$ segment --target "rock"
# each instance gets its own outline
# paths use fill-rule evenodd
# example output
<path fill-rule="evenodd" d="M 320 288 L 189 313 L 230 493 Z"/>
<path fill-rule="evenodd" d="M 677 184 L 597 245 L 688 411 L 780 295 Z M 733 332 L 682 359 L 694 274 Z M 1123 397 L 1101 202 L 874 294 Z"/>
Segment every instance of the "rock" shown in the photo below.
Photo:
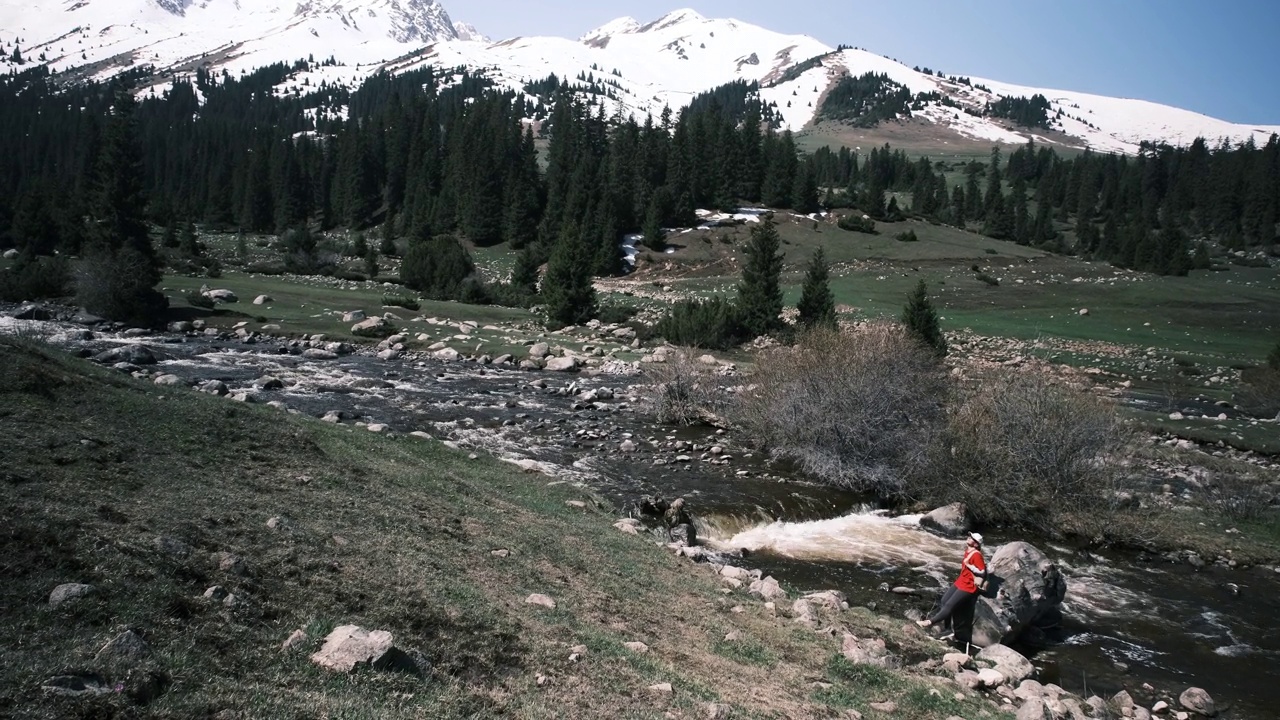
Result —
<path fill-rule="evenodd" d="M 349 311 L 344 313 L 342 320 L 343 323 L 358 323 L 367 319 L 365 312 L 361 310 L 356 310 L 354 311 Z"/>
<path fill-rule="evenodd" d="M 1203 689 L 1196 687 L 1190 687 L 1179 696 L 1179 704 L 1187 710 L 1205 716 L 1212 717 L 1217 714 L 1216 704 L 1210 695 Z"/>
<path fill-rule="evenodd" d="M 123 362 L 135 365 L 155 365 L 158 361 L 151 350 L 141 345 L 131 344 L 110 349 L 94 355 L 91 359 L 96 362 L 104 364 L 114 364 Z"/>
<path fill-rule="evenodd" d="M 274 530 L 284 530 L 288 528 L 288 523 L 287 519 L 281 516 L 273 516 L 267 520 L 265 524 L 267 528 Z"/>
<path fill-rule="evenodd" d="M 845 633 L 842 639 L 841 654 L 853 664 L 862 664 L 882 667 L 886 666 L 888 659 L 887 649 L 883 641 L 878 639 L 860 640 L 851 634 Z"/>
<path fill-rule="evenodd" d="M 118 635 L 101 648 L 95 657 L 95 661 L 114 664 L 133 664 L 145 658 L 149 653 L 149 648 L 140 635 L 131 629 L 123 632 Z"/>
<path fill-rule="evenodd" d="M 168 331 L 172 333 L 184 333 L 193 332 L 195 328 L 193 323 L 189 321 L 175 321 L 168 324 Z"/>
<path fill-rule="evenodd" d="M 41 688 L 46 694 L 74 698 L 85 698 L 108 694 L 113 691 L 105 678 L 95 673 L 79 673 L 54 676 L 41 683 Z"/>
<path fill-rule="evenodd" d="M 757 595 L 766 600 L 773 601 L 787 598 L 786 592 L 781 588 L 776 580 L 771 576 L 767 576 L 759 580 L 753 581 L 749 587 L 748 591 L 750 594 Z"/>
<path fill-rule="evenodd" d="M 96 337 L 92 331 L 84 329 L 78 330 L 70 330 L 52 335 L 49 339 L 49 342 L 55 344 L 67 344 L 77 342 L 85 342 L 93 340 Z"/>
<path fill-rule="evenodd" d="M 438 350 L 433 353 L 433 357 L 439 360 L 450 362 L 454 362 L 461 359 L 461 354 L 454 348 L 445 347 L 445 348 Z"/>
<path fill-rule="evenodd" d="M 715 366 L 719 364 L 719 360 L 712 355 L 708 354 L 703 355 L 698 357 L 697 361 L 701 364 L 712 366 Z"/>
<path fill-rule="evenodd" d="M 1034 698 L 1022 704 L 1015 716 L 1016 720 L 1055 720 L 1054 715 L 1043 698 Z"/>
<path fill-rule="evenodd" d="M 376 669 L 414 672 L 418 670 L 416 663 L 404 652 L 394 647 L 392 633 L 379 630 L 369 631 L 355 625 L 345 625 L 337 628 L 327 636 L 321 649 L 310 657 L 311 661 L 324 668 L 338 672 L 350 672 L 358 666 L 367 664 Z"/>
<path fill-rule="evenodd" d="M 368 425 L 366 429 L 371 432 L 378 433 L 386 433 L 390 429 L 389 425 L 380 423 L 374 423 Z"/>
<path fill-rule="evenodd" d="M 634 535 L 639 535 L 639 529 L 638 524 L 626 522 L 625 520 L 616 521 L 613 526 L 625 534 Z"/>
<path fill-rule="evenodd" d="M 628 642 L 624 642 L 623 647 L 632 652 L 639 654 L 644 654 L 648 652 L 649 648 L 645 643 L 637 641 L 632 641 Z"/>
<path fill-rule="evenodd" d="M 193 549 L 187 544 L 177 539 L 167 536 L 158 536 L 152 541 L 157 550 L 165 554 L 177 557 L 184 557 L 190 554 Z"/>
<path fill-rule="evenodd" d="M 948 653 L 943 656 L 943 661 L 944 665 L 949 665 L 954 664 L 958 670 L 960 669 L 972 667 L 972 659 L 967 653 Z"/>
<path fill-rule="evenodd" d="M 49 608 L 56 608 L 64 604 L 72 603 L 95 592 L 94 586 L 86 584 L 74 583 L 68 583 L 59 585 L 53 589 L 48 599 Z"/>
<path fill-rule="evenodd" d="M 258 295 L 253 301 L 253 305 L 265 305 L 269 303 L 274 302 L 274 298 L 267 295 Z"/>
<path fill-rule="evenodd" d="M 320 360 L 333 360 L 339 357 L 337 353 L 319 348 L 310 348 L 305 350 L 301 354 L 304 359 Z"/>
<path fill-rule="evenodd" d="M 1008 647 L 1000 644 L 995 644 L 984 648 L 976 656 L 976 660 L 989 662 L 995 665 L 995 669 L 1011 683 L 1016 685 L 1035 674 L 1035 668 L 1025 657 Z"/>
<path fill-rule="evenodd" d="M 732 717 L 732 706 L 720 703 L 710 703 L 707 707 L 706 717 L 709 720 L 726 720 Z"/>
<path fill-rule="evenodd" d="M 745 582 L 752 580 L 752 575 L 747 569 L 729 565 L 726 565 L 720 568 L 719 574 L 725 577 L 739 580 Z"/>
<path fill-rule="evenodd" d="M 237 555 L 229 552 L 217 552 L 212 554 L 211 558 L 218 568 L 220 572 L 237 575 L 243 575 L 247 570 L 247 565 L 243 559 Z"/>
<path fill-rule="evenodd" d="M 200 385 L 198 389 L 201 392 L 217 396 L 226 396 L 229 392 L 229 388 L 224 382 L 217 380 L 210 380 Z"/>
<path fill-rule="evenodd" d="M 400 351 L 393 349 L 386 349 L 379 352 L 377 356 L 380 360 L 387 361 L 398 359 L 400 356 Z"/>
<path fill-rule="evenodd" d="M 978 670 L 978 677 L 983 686 L 989 689 L 994 689 L 1004 684 L 1006 680 L 1005 676 L 997 670 L 985 668 Z"/>
<path fill-rule="evenodd" d="M 183 380 L 176 375 L 168 374 L 164 374 L 154 378 L 153 383 L 159 386 L 168 387 L 179 387 L 185 384 Z"/>
<path fill-rule="evenodd" d="M 578 368 L 579 362 L 577 358 L 571 357 L 558 357 L 549 359 L 546 363 L 545 369 L 554 372 L 571 372 Z"/>
<path fill-rule="evenodd" d="M 541 359 L 547 356 L 550 352 L 549 345 L 543 341 L 534 345 L 530 348 L 528 357 L 537 360 Z"/>
<path fill-rule="evenodd" d="M 627 439 L 620 444 L 620 450 L 624 453 L 635 453 L 638 449 L 638 445 L 634 441 Z"/>
<path fill-rule="evenodd" d="M 803 599 L 814 605 L 834 612 L 838 612 L 849 608 L 846 597 L 842 592 L 834 590 L 827 590 L 825 591 L 815 592 L 805 595 Z"/>
<path fill-rule="evenodd" d="M 7 260 L 11 260 L 16 259 L 19 255 L 19 251 L 15 248 L 9 248 L 4 251 L 2 257 Z"/>
<path fill-rule="evenodd" d="M 974 616 L 973 641 L 978 647 L 1011 642 L 1039 619 L 1058 611 L 1066 592 L 1066 582 L 1054 563 L 1032 545 L 1019 541 L 1003 545 L 988 562 L 988 576 L 992 579 L 994 594 L 990 591 L 979 597 Z"/>
<path fill-rule="evenodd" d="M 663 694 L 673 694 L 673 688 L 670 683 L 657 683 L 649 686 L 649 690 Z"/>
<path fill-rule="evenodd" d="M 202 292 L 202 295 L 216 302 L 230 303 L 234 303 L 238 302 L 238 298 L 234 292 L 228 289 L 211 289 Z"/>
<path fill-rule="evenodd" d="M 1091 313 L 1090 312 L 1088 308 L 1081 308 L 1078 312 L 1079 317 L 1080 316 L 1087 316 Z"/>
<path fill-rule="evenodd" d="M 875 702 L 869 703 L 869 707 L 872 709 L 882 713 L 889 714 L 896 712 L 897 708 L 896 703 L 892 701 L 886 701 L 884 702 Z"/>
<path fill-rule="evenodd" d="M 267 391 L 272 391 L 284 389 L 284 382 L 277 378 L 272 376 L 264 376 L 254 381 L 254 387 L 260 390 Z"/>
<path fill-rule="evenodd" d="M 1111 703 L 1122 717 L 1132 717 L 1135 706 L 1135 702 L 1129 692 L 1125 690 L 1121 690 L 1112 697 Z"/>
<path fill-rule="evenodd" d="M 973 524 L 972 516 L 963 503 L 953 503 L 953 504 L 935 509 L 922 517 L 919 522 L 922 527 L 949 537 L 962 537 L 972 530 Z"/>
<path fill-rule="evenodd" d="M 385 337 L 395 333 L 395 329 L 389 322 L 382 318 L 374 317 L 376 318 L 369 318 L 359 322 L 352 326 L 351 333 L 359 337 Z"/>
<path fill-rule="evenodd" d="M 49 321 L 54 318 L 53 312 L 41 305 L 32 303 L 28 303 L 20 306 L 8 315 L 14 319 L 22 320 Z"/>
<path fill-rule="evenodd" d="M 538 605 L 550 609 L 556 609 L 557 605 L 555 600 L 544 594 L 535 593 L 528 596 L 525 601 L 528 604 Z"/>
<path fill-rule="evenodd" d="M 1169 703 L 1163 700 L 1161 700 L 1152 705 L 1151 712 L 1159 714 L 1169 709 Z"/>
<path fill-rule="evenodd" d="M 218 602 L 222 602 L 227 598 L 231 596 L 230 592 L 221 586 L 216 585 L 210 587 L 203 593 L 203 597 Z"/>

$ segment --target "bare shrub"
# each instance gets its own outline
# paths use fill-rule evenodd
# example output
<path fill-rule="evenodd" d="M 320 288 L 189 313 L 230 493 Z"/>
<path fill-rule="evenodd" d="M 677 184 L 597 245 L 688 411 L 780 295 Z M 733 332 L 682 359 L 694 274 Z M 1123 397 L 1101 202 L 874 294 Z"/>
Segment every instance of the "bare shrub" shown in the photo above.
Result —
<path fill-rule="evenodd" d="M 1211 474 L 1206 484 L 1207 498 L 1211 507 L 1228 518 L 1238 521 L 1258 520 L 1268 513 L 1275 498 L 1267 483 L 1254 476 L 1230 472 L 1216 472 Z"/>
<path fill-rule="evenodd" d="M 934 503 L 965 502 L 979 522 L 1046 527 L 1045 522 L 1078 513 L 1094 513 L 1116 505 L 1115 488 L 1120 472 L 1114 460 L 1126 441 L 1126 434 L 1113 406 L 1091 395 L 1053 384 L 1050 379 L 1038 374 L 1010 372 L 993 375 L 958 400 L 949 411 L 946 426 L 933 449 L 933 469 L 919 487 L 920 497 Z"/>
<path fill-rule="evenodd" d="M 699 423 L 722 424 L 721 412 L 726 404 L 726 394 L 719 383 L 715 367 L 696 361 L 692 349 L 668 354 L 666 363 L 654 363 L 646 372 L 654 381 L 651 399 L 653 415 L 659 423 L 690 425 Z"/>
<path fill-rule="evenodd" d="M 875 324 L 844 332 L 818 328 L 802 337 L 798 345 L 761 354 L 752 386 L 743 395 L 737 411 L 744 427 L 774 454 L 796 459 L 805 470 L 839 486 L 874 491 L 885 497 L 903 496 L 912 477 L 926 468 L 928 446 L 943 422 L 947 385 L 945 374 L 935 355 L 896 324 Z"/>
<path fill-rule="evenodd" d="M 133 249 L 126 248 L 114 253 L 100 251 L 87 254 L 75 270 L 76 300 L 88 310 L 109 319 L 148 325 L 156 323 L 169 304 L 167 298 L 153 287 L 160 277 L 150 258 Z"/>

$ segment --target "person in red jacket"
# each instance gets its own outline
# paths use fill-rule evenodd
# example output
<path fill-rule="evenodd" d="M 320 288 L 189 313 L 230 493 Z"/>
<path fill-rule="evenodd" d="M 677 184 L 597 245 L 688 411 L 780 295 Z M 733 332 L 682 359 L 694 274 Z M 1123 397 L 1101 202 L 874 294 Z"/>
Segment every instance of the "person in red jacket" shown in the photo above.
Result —
<path fill-rule="evenodd" d="M 985 582 L 986 568 L 985 562 L 981 549 L 983 538 L 979 533 L 970 533 L 967 539 L 959 577 L 943 596 L 938 612 L 931 617 L 915 621 L 920 627 L 929 628 L 943 621 L 949 625 L 953 614 L 966 604 L 974 601 L 979 591 L 979 582 Z"/>

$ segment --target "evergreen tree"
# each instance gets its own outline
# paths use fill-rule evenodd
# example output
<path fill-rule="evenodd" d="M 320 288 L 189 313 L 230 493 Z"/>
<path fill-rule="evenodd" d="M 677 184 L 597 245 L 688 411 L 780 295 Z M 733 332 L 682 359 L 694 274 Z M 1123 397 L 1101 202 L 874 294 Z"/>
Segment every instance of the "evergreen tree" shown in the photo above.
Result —
<path fill-rule="evenodd" d="M 546 309 L 548 327 L 560 327 L 585 323 L 596 315 L 596 296 L 592 280 L 592 262 L 594 255 L 582 237 L 577 225 L 573 223 L 566 223 L 562 228 L 560 237 L 552 251 L 542 283 L 541 293 Z"/>
<path fill-rule="evenodd" d="M 1273 370 L 1280 371 L 1280 342 L 1277 343 L 1268 355 L 1267 362 L 1269 367 Z"/>
<path fill-rule="evenodd" d="M 381 255 L 387 257 L 394 257 L 399 255 L 395 240 L 395 217 L 388 217 L 381 229 L 381 236 L 378 250 Z"/>
<path fill-rule="evenodd" d="M 202 256 L 202 247 L 199 241 L 196 228 L 193 222 L 188 221 L 184 227 L 182 235 L 179 244 L 180 250 L 184 256 L 194 258 Z"/>
<path fill-rule="evenodd" d="M 772 215 L 768 215 L 752 229 L 750 239 L 746 247 L 741 280 L 738 286 L 737 304 L 744 329 L 753 337 L 763 335 L 778 329 L 781 324 L 779 317 L 783 307 L 783 295 L 780 283 L 783 258 L 780 248 L 781 243 Z"/>
<path fill-rule="evenodd" d="M 529 295 L 536 295 L 538 291 L 540 261 L 533 245 L 527 245 L 518 252 L 510 283 L 514 287 Z"/>
<path fill-rule="evenodd" d="M 806 327 L 823 326 L 836 327 L 836 319 L 834 299 L 829 286 L 829 270 L 823 249 L 819 247 L 813 255 L 807 269 L 798 307 L 800 324 Z"/>
<path fill-rule="evenodd" d="M 926 283 L 922 279 L 914 291 L 910 294 L 902 316 L 902 323 L 908 330 L 939 356 L 945 356 L 947 352 L 947 345 L 939 326 L 938 317 L 928 297 Z"/>
<path fill-rule="evenodd" d="M 369 252 L 369 246 L 364 233 L 356 233 L 355 237 L 352 244 L 351 255 L 358 258 L 364 258 Z"/>
<path fill-rule="evenodd" d="M 666 250 L 665 233 L 660 223 L 660 211 L 656 200 L 650 202 L 642 230 L 642 242 L 645 247 L 658 252 Z"/>
<path fill-rule="evenodd" d="M 818 189 L 815 180 L 811 163 L 805 162 L 799 164 L 796 171 L 794 184 L 792 192 L 792 207 L 795 212 L 801 214 L 810 214 L 816 212 L 820 209 L 818 195 Z"/>
<path fill-rule="evenodd" d="M 366 246 L 363 258 L 365 275 L 371 280 L 375 279 L 379 273 L 378 254 L 377 249 L 371 246 Z"/>
<path fill-rule="evenodd" d="M 179 247 L 179 241 L 177 225 L 177 221 L 175 217 L 171 216 L 166 226 L 162 239 L 162 246 L 166 248 L 175 248 Z"/>
<path fill-rule="evenodd" d="M 82 304 L 90 311 L 111 319 L 150 325 L 158 321 L 168 304 L 166 297 L 154 289 L 162 276 L 147 225 L 141 153 L 137 143 L 135 123 L 136 104 L 127 88 L 118 88 L 98 161 L 98 182 L 91 213 L 92 223 L 89 235 L 89 245 L 77 280 L 77 295 Z"/>
<path fill-rule="evenodd" d="M 432 236 L 423 228 L 411 242 L 402 263 L 400 277 L 406 286 L 420 292 L 426 297 L 437 300 L 462 299 L 469 284 L 474 282 L 475 267 L 470 254 L 455 238 L 449 235 Z"/>

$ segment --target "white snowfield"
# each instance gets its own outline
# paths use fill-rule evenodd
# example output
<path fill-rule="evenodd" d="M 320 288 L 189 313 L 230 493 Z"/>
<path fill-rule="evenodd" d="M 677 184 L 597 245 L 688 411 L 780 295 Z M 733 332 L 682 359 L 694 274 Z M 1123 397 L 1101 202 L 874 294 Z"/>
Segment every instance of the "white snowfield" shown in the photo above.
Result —
<path fill-rule="evenodd" d="M 160 71 L 153 87 L 161 91 L 171 76 L 189 76 L 200 66 L 237 75 L 271 63 L 335 57 L 337 66 L 315 67 L 282 83 L 279 92 L 300 92 L 323 81 L 354 86 L 378 71 L 400 72 L 428 65 L 469 68 L 518 93 L 552 73 L 576 86 L 587 76 L 610 95 L 583 95 L 612 115 L 656 118 L 665 106 L 676 112 L 698 94 L 736 80 L 760 82 L 762 99 L 776 105 L 786 127 L 799 132 L 813 122 L 829 89 L 843 76 L 881 73 L 915 93 L 938 92 L 960 108 L 932 101 L 912 117 L 979 141 L 1023 143 L 1026 139 L 1133 154 L 1144 139 L 1184 146 L 1200 136 L 1215 144 L 1221 141 L 1265 143 L 1280 125 L 1241 125 L 1153 102 L 1023 86 L 972 77 L 989 91 L 918 72 L 896 61 L 859 49 L 836 50 L 806 35 L 785 35 L 733 19 L 706 19 L 693 10 L 677 10 L 649 23 L 621 17 L 576 39 L 524 36 L 493 43 L 466 23 L 454 23 L 436 0 L 0 0 L 0 40 L 5 46 L 0 72 L 10 71 L 8 46 L 17 41 L 27 62 L 43 61 L 55 72 L 82 70 L 100 80 L 131 66 L 152 65 Z M 1052 131 L 1014 127 L 1010 122 L 971 115 L 1003 95 L 1027 97 L 1039 93 L 1051 102 Z M 810 65 L 785 81 L 788 71 L 808 60 Z"/>

